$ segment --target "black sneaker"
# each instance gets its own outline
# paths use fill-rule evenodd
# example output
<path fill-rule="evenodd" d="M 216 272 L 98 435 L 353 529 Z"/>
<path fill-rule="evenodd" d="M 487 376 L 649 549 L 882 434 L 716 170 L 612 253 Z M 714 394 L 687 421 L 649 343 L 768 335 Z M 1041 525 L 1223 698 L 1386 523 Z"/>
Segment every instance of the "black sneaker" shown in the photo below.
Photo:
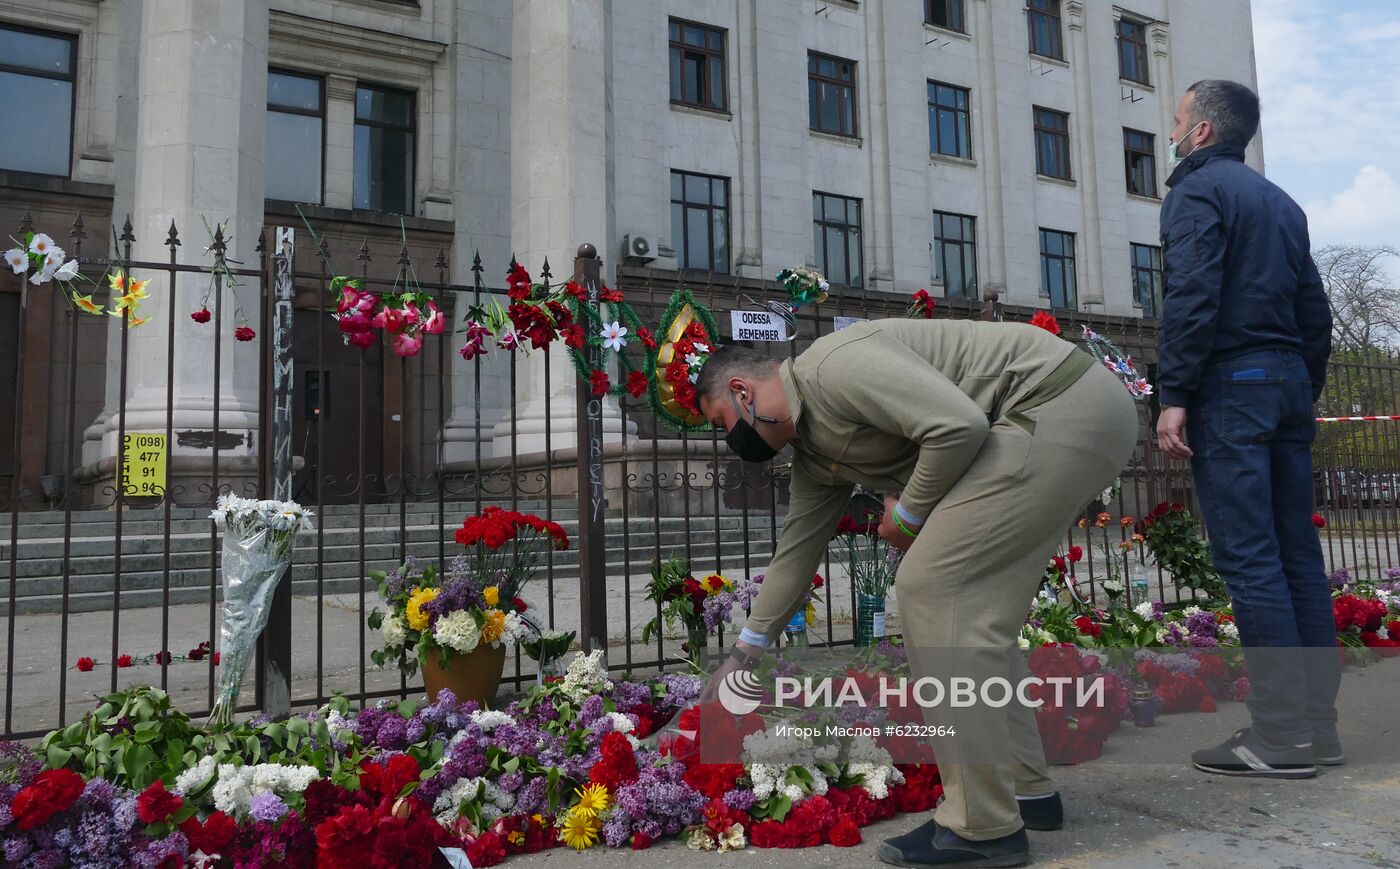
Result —
<path fill-rule="evenodd" d="M 883 841 L 877 856 L 886 864 L 914 869 L 925 867 L 972 869 L 979 867 L 1020 867 L 1030 862 L 1029 842 L 1024 829 L 998 839 L 982 841 L 967 840 L 931 820 L 907 834 Z"/>
<path fill-rule="evenodd" d="M 1294 779 L 1314 777 L 1316 773 L 1311 746 L 1274 746 L 1254 734 L 1250 728 L 1244 728 L 1218 746 L 1193 753 L 1192 760 L 1196 768 L 1205 772 L 1224 775 Z"/>
<path fill-rule="evenodd" d="M 1064 811 L 1061 796 L 1057 792 L 1049 795 L 1033 797 L 1016 796 L 1018 808 L 1022 820 L 1027 830 L 1044 831 L 1052 831 L 1061 829 L 1064 821 Z"/>
<path fill-rule="evenodd" d="M 1345 755 L 1335 725 L 1323 730 L 1314 730 L 1312 740 L 1312 756 L 1315 764 L 1337 766 L 1345 764 Z"/>

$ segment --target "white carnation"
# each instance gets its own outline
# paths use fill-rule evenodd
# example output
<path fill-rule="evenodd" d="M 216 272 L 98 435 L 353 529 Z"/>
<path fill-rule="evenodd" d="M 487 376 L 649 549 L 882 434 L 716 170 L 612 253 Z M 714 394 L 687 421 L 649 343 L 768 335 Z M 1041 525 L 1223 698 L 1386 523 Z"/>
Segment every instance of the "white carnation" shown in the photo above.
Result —
<path fill-rule="evenodd" d="M 481 628 L 473 614 L 465 610 L 449 613 L 438 618 L 433 635 L 438 644 L 461 654 L 469 653 L 477 647 L 481 640 Z"/>

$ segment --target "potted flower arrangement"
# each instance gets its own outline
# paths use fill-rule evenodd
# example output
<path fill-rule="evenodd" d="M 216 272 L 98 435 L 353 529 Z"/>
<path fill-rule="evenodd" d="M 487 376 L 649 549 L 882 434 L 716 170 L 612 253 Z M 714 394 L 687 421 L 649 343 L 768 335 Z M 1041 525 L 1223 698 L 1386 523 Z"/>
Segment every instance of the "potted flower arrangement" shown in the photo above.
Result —
<path fill-rule="evenodd" d="M 833 540 L 844 555 L 856 595 L 855 645 L 865 647 L 874 646 L 885 636 L 886 598 L 893 585 L 902 554 L 878 537 L 879 516 L 872 512 L 865 515 L 865 521 L 858 521 L 850 516 L 843 516 L 838 522 Z"/>
<path fill-rule="evenodd" d="M 734 606 L 739 604 L 747 608 L 758 587 L 752 582 L 735 583 L 723 575 L 713 574 L 697 580 L 692 574 L 688 560 L 676 556 L 664 561 L 653 562 L 652 578 L 647 587 L 647 599 L 657 604 L 659 614 L 643 626 L 642 643 L 648 643 L 653 635 L 659 636 L 663 627 L 673 629 L 678 625 L 685 627 L 687 639 L 683 647 L 691 664 L 701 671 L 708 669 L 708 637 L 719 627 L 730 623 Z"/>
<path fill-rule="evenodd" d="M 371 574 L 389 611 L 373 610 L 368 624 L 383 634 L 384 647 L 371 653 L 377 665 L 396 659 L 402 671 L 412 676 L 421 665 L 426 691 L 433 700 L 443 688 L 449 688 L 457 698 L 487 702 L 495 696 L 503 669 L 506 647 L 535 633 L 522 616 L 528 607 L 519 596 L 548 549 L 567 550 L 568 536 L 558 524 L 530 515 L 488 506 L 480 515 L 467 518 L 456 534 L 456 541 L 468 550 L 453 560 L 442 577 L 434 565 L 420 570 L 412 558 L 393 572 Z"/>

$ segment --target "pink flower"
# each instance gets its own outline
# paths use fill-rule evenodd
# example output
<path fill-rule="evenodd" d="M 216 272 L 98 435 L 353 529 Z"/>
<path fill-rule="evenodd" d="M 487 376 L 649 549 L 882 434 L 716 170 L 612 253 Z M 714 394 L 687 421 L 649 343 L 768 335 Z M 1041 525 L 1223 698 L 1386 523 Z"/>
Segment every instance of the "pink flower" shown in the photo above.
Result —
<path fill-rule="evenodd" d="M 445 329 L 445 316 L 434 302 L 428 302 L 427 305 L 429 313 L 423 325 L 423 331 L 428 334 L 441 334 Z"/>
<path fill-rule="evenodd" d="M 361 349 L 367 349 L 373 346 L 377 339 L 372 331 L 364 331 L 351 334 L 347 338 L 351 345 Z"/>
<path fill-rule="evenodd" d="M 416 356 L 422 348 L 423 340 L 420 333 L 404 331 L 396 335 L 393 342 L 392 348 L 395 353 L 402 357 L 409 357 Z"/>
<path fill-rule="evenodd" d="M 375 315 L 372 321 L 373 326 L 393 334 L 403 330 L 407 322 L 403 311 L 389 308 L 384 308 Z"/>
<path fill-rule="evenodd" d="M 344 334 L 353 335 L 370 332 L 373 327 L 371 320 L 365 312 L 357 309 L 353 309 L 338 318 L 338 326 Z"/>

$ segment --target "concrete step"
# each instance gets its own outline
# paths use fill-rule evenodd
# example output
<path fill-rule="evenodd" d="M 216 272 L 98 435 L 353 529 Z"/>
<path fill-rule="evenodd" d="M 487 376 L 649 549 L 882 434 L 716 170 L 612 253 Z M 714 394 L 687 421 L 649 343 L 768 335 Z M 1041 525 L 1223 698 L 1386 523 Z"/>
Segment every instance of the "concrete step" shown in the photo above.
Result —
<path fill-rule="evenodd" d="M 211 573 L 207 565 L 196 569 L 172 569 L 168 575 L 162 570 L 122 573 L 121 609 L 160 606 L 167 593 L 170 604 L 207 603 L 211 593 Z M 304 595 L 353 593 L 359 589 L 361 574 L 358 553 L 354 559 L 323 563 L 318 574 L 316 563 L 294 563 L 289 573 L 293 594 Z M 15 587 L 15 614 L 56 613 L 62 611 L 64 583 L 61 577 L 20 578 Z M 110 575 L 73 575 L 67 582 L 69 612 L 103 611 L 112 609 L 114 580 Z M 722 541 L 719 553 L 724 570 L 741 575 L 746 548 L 752 569 L 761 571 L 771 557 L 772 545 L 765 542 L 749 543 L 736 538 Z M 606 574 L 611 577 L 646 575 L 652 551 L 633 548 L 631 561 L 625 560 L 622 546 L 607 548 Z M 543 563 L 531 589 L 545 589 L 551 573 L 556 584 L 577 579 L 579 565 L 575 553 L 557 553 L 552 571 Z M 692 547 L 694 571 L 713 570 L 715 549 L 712 543 Z M 367 547 L 364 575 L 373 570 L 392 570 L 399 564 L 397 548 L 385 557 L 373 557 Z M 410 545 L 408 553 L 428 562 L 437 559 L 435 542 Z M 0 617 L 9 616 L 10 583 L 0 581 Z M 662 551 L 668 555 L 682 551 L 683 544 Z M 214 594 L 218 598 L 218 574 L 213 575 Z M 373 582 L 365 582 L 368 595 L 374 596 Z"/>

